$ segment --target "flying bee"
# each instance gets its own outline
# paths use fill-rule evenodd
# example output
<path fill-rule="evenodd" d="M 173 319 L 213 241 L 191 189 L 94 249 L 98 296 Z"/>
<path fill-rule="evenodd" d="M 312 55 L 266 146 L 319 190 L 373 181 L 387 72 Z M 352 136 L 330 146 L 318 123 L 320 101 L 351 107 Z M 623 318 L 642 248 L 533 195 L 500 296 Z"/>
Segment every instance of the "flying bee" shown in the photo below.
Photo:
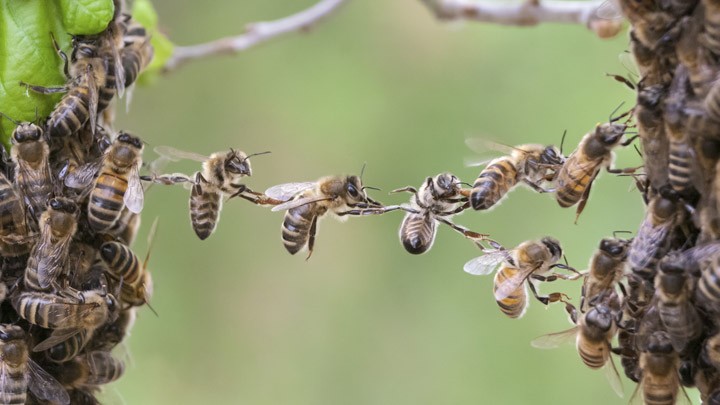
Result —
<path fill-rule="evenodd" d="M 433 177 L 428 177 L 418 190 L 410 186 L 392 191 L 399 192 L 406 191 L 414 194 L 406 215 L 401 225 L 399 233 L 401 242 L 406 250 L 412 254 L 422 254 L 429 250 L 434 242 L 437 230 L 437 222 L 443 223 L 467 237 L 475 239 L 481 239 L 488 235 L 478 234 L 455 224 L 450 220 L 453 215 L 460 213 L 469 207 L 467 191 L 462 189 L 459 179 L 450 173 L 443 173 Z"/>
<path fill-rule="evenodd" d="M 631 244 L 628 254 L 628 264 L 634 273 L 648 280 L 654 279 L 656 264 L 659 256 L 665 253 L 669 247 L 669 236 L 680 219 L 683 212 L 676 192 L 669 187 L 665 187 L 649 201 L 645 217 L 636 235 Z"/>
<path fill-rule="evenodd" d="M 66 404 L 71 403 L 68 394 L 56 379 L 49 374 L 29 357 L 25 331 L 18 325 L 0 324 L 0 404 L 25 404 L 28 390 L 37 398 L 55 403 Z"/>
<path fill-rule="evenodd" d="M 638 388 L 634 395 L 640 390 L 646 404 L 675 404 L 681 387 L 677 370 L 679 365 L 679 354 L 674 350 L 668 333 L 664 331 L 654 331 L 649 336 L 640 353 L 639 361 L 642 374 Z"/>
<path fill-rule="evenodd" d="M 676 352 L 683 352 L 687 344 L 699 337 L 702 332 L 702 321 L 691 300 L 694 289 L 694 281 L 685 270 L 683 263 L 676 255 L 671 254 L 664 257 L 658 264 L 658 272 L 655 278 L 655 289 L 657 298 L 657 312 Z"/>
<path fill-rule="evenodd" d="M 291 254 L 295 254 L 307 246 L 309 259 L 313 251 L 318 219 L 329 212 L 341 219 L 347 218 L 348 215 L 362 215 L 379 214 L 401 208 L 398 206 L 384 207 L 378 202 L 370 198 L 365 191 L 366 187 L 362 185 L 361 176 L 330 176 L 324 177 L 315 182 L 295 183 L 290 183 L 274 186 L 263 193 L 269 198 L 285 202 L 272 208 L 272 211 L 287 210 L 282 226 L 282 240 L 287 251 Z"/>
<path fill-rule="evenodd" d="M 68 80 L 66 85 L 58 87 L 47 87 L 31 85 L 21 82 L 20 83 L 29 89 L 42 94 L 66 93 L 49 116 L 47 127 L 50 137 L 59 137 L 68 136 L 78 131 L 89 121 L 90 127 L 93 132 L 96 127 L 99 97 L 99 88 L 105 85 L 107 74 L 104 58 L 99 55 L 100 36 L 73 36 L 73 48 L 69 62 L 67 56 L 59 47 L 53 36 L 52 39 L 53 46 L 64 62 L 64 72 Z"/>
<path fill-rule="evenodd" d="M 481 172 L 473 185 L 470 195 L 470 201 L 473 209 L 478 210 L 490 209 L 518 184 L 524 184 L 539 192 L 548 192 L 540 184 L 545 181 L 553 180 L 557 171 L 562 165 L 565 160 L 560 151 L 554 146 L 545 146 L 537 144 L 528 144 L 512 147 L 476 139 L 467 139 L 465 143 L 472 148 L 478 150 L 482 149 L 478 143 L 508 153 L 508 155 L 491 160 Z"/>
<path fill-rule="evenodd" d="M 14 131 L 11 138 L 11 157 L 15 165 L 15 183 L 28 204 L 30 211 L 36 220 L 39 218 L 53 192 L 53 181 L 50 170 L 49 161 L 49 147 L 44 137 L 44 132 L 41 127 L 32 123 L 21 123 Z"/>
<path fill-rule="evenodd" d="M 558 279 L 576 279 L 582 275 L 574 269 L 562 264 L 557 263 L 562 256 L 562 250 L 558 241 L 551 237 L 546 237 L 537 242 L 533 240 L 524 242 L 515 248 L 509 251 L 499 247 L 494 250 L 489 250 L 483 255 L 469 261 L 464 266 L 464 271 L 473 275 L 490 275 L 502 262 L 502 266 L 495 275 L 493 291 L 496 301 L 502 312 L 511 318 L 519 318 L 523 316 L 528 306 L 526 283 L 529 287 L 535 298 L 546 305 L 552 302 L 565 302 L 566 296 L 561 293 L 553 293 L 547 296 L 539 296 L 536 289 L 535 281 L 554 281 Z M 578 274 L 573 276 L 569 276 L 550 272 L 555 267 L 569 270 Z"/>
<path fill-rule="evenodd" d="M 71 188 L 82 189 L 91 184 L 95 176 L 98 175 L 91 189 L 88 207 L 88 221 L 91 228 L 97 232 L 104 232 L 111 228 L 121 215 L 124 206 L 133 213 L 141 212 L 144 200 L 144 194 L 139 175 L 139 169 L 142 164 L 143 143 L 139 138 L 124 132 L 121 132 L 99 161 L 83 166 L 67 176 L 65 180 L 65 185 Z"/>
<path fill-rule="evenodd" d="M 575 340 L 576 348 L 584 364 L 593 369 L 604 368 L 606 376 L 613 390 L 621 397 L 623 396 L 623 389 L 618 372 L 611 355 L 611 342 L 617 330 L 614 312 L 606 305 L 601 303 L 592 307 L 578 318 L 577 311 L 573 309 L 571 317 L 576 326 L 568 330 L 543 336 L 532 341 L 531 345 L 536 348 L 547 349 L 554 348 L 569 340 Z"/>
<path fill-rule="evenodd" d="M 605 238 L 600 243 L 599 249 L 595 253 L 590 262 L 589 270 L 585 277 L 582 289 L 581 312 L 587 311 L 594 301 L 602 298 L 615 292 L 615 288 L 623 276 L 625 264 L 630 243 L 629 240 L 614 238 Z"/>
<path fill-rule="evenodd" d="M 603 124 L 598 124 L 594 130 L 586 134 L 579 143 L 578 147 L 567 159 L 558 172 L 557 179 L 556 198 L 560 206 L 566 208 L 579 203 L 576 213 L 576 223 L 585 206 L 591 189 L 592 183 L 599 173 L 604 167 L 609 173 L 631 173 L 636 169 L 611 169 L 614 157 L 613 149 L 618 146 L 628 146 L 634 138 L 621 142 L 627 128 L 627 123 L 617 123 L 616 121 L 629 114 L 631 110 Z"/>
<path fill-rule="evenodd" d="M 70 245 L 73 237 L 77 230 L 78 206 L 71 200 L 57 197 L 48 201 L 46 211 L 41 215 L 39 223 L 40 229 L 40 239 L 33 247 L 29 256 L 24 278 L 25 288 L 35 291 L 48 291 L 55 288 L 55 283 L 58 277 L 64 270 L 67 262 Z"/>
<path fill-rule="evenodd" d="M 190 214 L 192 227 L 198 237 L 203 241 L 215 231 L 222 207 L 224 197 L 231 198 L 237 196 L 258 204 L 264 204 L 257 199 L 260 194 L 251 190 L 241 183 L 243 177 L 253 175 L 249 159 L 250 157 L 268 153 L 264 152 L 247 155 L 241 151 L 231 149 L 227 151 L 214 153 L 208 157 L 190 152 L 185 152 L 169 147 L 158 147 L 154 150 L 164 159 L 174 160 L 183 159 L 188 159 L 202 162 L 202 171 L 195 174 L 190 197 Z M 171 182 L 180 182 L 180 180 L 174 180 Z"/>

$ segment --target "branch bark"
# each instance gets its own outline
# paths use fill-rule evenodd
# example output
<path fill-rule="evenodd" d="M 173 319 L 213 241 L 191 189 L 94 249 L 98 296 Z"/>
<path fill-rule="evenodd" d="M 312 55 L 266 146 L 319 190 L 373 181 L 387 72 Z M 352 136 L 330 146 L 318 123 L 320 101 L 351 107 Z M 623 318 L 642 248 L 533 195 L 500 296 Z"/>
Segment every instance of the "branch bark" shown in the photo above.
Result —
<path fill-rule="evenodd" d="M 516 26 L 533 26 L 542 23 L 556 23 L 581 24 L 586 26 L 602 38 L 609 38 L 618 34 L 622 27 L 619 9 L 617 13 L 617 18 L 601 18 L 597 12 L 599 8 L 611 8 L 615 5 L 602 0 L 590 1 L 551 1 L 529 0 L 522 3 L 510 4 L 493 1 L 471 0 L 421 0 L 434 14 L 438 18 L 444 20 L 466 20 Z"/>
<path fill-rule="evenodd" d="M 285 34 L 296 32 L 306 32 L 314 25 L 337 10 L 337 9 L 348 0 L 321 0 L 310 8 L 284 18 L 272 21 L 251 23 L 246 26 L 245 33 L 238 36 L 222 38 L 202 44 L 187 46 L 178 46 L 174 48 L 173 54 L 168 60 L 163 68 L 163 72 L 171 72 L 188 61 L 222 54 L 233 54 L 244 51 L 259 44 Z"/>

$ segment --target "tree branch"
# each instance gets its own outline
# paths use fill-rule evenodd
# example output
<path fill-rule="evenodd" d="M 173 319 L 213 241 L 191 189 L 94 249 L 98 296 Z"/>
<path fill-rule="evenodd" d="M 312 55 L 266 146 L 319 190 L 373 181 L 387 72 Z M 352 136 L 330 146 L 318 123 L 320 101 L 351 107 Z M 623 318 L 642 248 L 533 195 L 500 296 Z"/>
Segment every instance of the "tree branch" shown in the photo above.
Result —
<path fill-rule="evenodd" d="M 530 26 L 537 25 L 542 22 L 557 23 L 583 24 L 593 31 L 601 38 L 609 38 L 615 36 L 622 27 L 621 19 L 605 19 L 597 15 L 596 11 L 605 2 L 601 0 L 591 1 L 552 1 L 528 0 L 522 3 L 509 4 L 492 1 L 474 0 L 421 0 L 439 19 L 448 20 L 468 20 L 506 25 L 521 26 Z"/>
<path fill-rule="evenodd" d="M 201 44 L 189 46 L 179 46 L 175 47 L 173 54 L 168 60 L 163 68 L 164 72 L 172 71 L 188 61 L 215 55 L 237 53 L 279 36 L 294 32 L 304 32 L 339 8 L 346 0 L 321 0 L 310 8 L 284 18 L 273 21 L 252 23 L 247 25 L 244 34 L 233 37 L 228 37 Z"/>

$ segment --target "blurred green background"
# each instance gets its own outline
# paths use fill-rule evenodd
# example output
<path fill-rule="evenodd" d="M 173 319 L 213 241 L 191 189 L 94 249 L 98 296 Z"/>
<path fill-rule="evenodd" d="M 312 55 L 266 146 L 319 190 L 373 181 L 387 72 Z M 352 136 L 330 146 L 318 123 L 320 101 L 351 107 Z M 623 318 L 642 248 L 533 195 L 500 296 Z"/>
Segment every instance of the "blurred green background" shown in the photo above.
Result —
<path fill-rule="evenodd" d="M 622 404 L 631 396 L 635 385 L 624 378 L 626 399 L 617 398 L 601 373 L 585 368 L 572 346 L 543 351 L 529 347 L 533 337 L 570 328 L 563 307 L 532 302 L 524 319 L 511 321 L 501 314 L 492 296 L 492 277 L 473 277 L 461 271 L 464 263 L 480 253 L 472 244 L 447 228 L 440 228 L 433 250 L 419 257 L 405 253 L 396 236 L 403 214 L 321 222 L 313 259 L 288 255 L 280 242 L 281 215 L 236 199 L 226 202 L 218 229 L 207 241 L 198 241 L 189 225 L 187 190 L 158 186 L 149 191 L 136 253 L 146 253 L 145 232 L 155 216 L 161 220 L 150 264 L 155 282 L 153 305 L 160 317 L 143 308 L 129 340 L 131 359 L 126 374 L 112 389 L 129 404 L 214 403 L 271 404 Z M 146 160 L 152 159 L 152 146 L 169 145 L 206 154 L 233 147 L 249 152 L 272 150 L 272 155 L 253 158 L 254 175 L 247 184 L 258 191 L 278 183 L 313 180 L 328 174 L 357 173 L 366 161 L 365 183 L 385 190 L 371 194 L 387 204 L 407 201 L 407 195 L 388 195 L 386 191 L 407 185 L 419 186 L 424 178 L 448 170 L 471 183 L 480 169 L 464 167 L 464 159 L 476 156 L 464 144 L 465 137 L 482 136 L 508 143 L 559 143 L 564 129 L 568 131 L 564 152 L 569 153 L 583 136 L 622 102 L 633 105 L 633 93 L 604 74 L 627 72 L 617 58 L 627 47 L 627 33 L 603 42 L 582 26 L 547 25 L 534 28 L 501 27 L 472 23 L 441 24 L 416 0 L 396 1 L 352 1 L 307 35 L 291 35 L 238 55 L 193 62 L 135 92 L 129 116 L 121 116 L 118 127 L 135 132 L 148 142 Z M 591 200 L 576 226 L 573 209 L 562 210 L 551 197 L 517 189 L 493 212 L 467 212 L 455 220 L 512 247 L 525 240 L 552 234 L 562 242 L 571 265 L 584 270 L 600 239 L 617 230 L 635 230 L 642 219 L 642 204 L 631 178 L 605 174 L 595 183 Z M 240 33 L 246 23 L 280 18 L 310 6 L 314 0 L 176 2 L 155 0 L 162 30 L 177 44 L 193 44 Z M 559 282 L 540 287 L 543 292 L 565 291 L 577 301 L 581 283 Z M 618 167 L 638 165 L 639 156 L 631 147 L 618 153 Z M 193 162 L 179 162 L 167 170 L 191 172 L 198 169 Z"/>

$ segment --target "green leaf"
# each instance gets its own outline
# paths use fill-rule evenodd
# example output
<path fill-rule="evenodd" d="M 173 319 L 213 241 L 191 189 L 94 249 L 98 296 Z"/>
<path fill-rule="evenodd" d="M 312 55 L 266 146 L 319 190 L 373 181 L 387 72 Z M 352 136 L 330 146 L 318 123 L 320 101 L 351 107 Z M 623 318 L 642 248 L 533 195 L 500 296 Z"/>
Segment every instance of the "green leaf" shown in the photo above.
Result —
<path fill-rule="evenodd" d="M 114 11 L 114 5 L 112 0 L 59 0 L 60 5 L 62 12 L 62 16 L 65 27 L 68 32 L 75 35 L 92 35 L 102 32 L 108 25 L 112 19 Z"/>
<path fill-rule="evenodd" d="M 136 0 L 133 6 L 132 12 L 133 18 L 145 27 L 151 36 L 151 43 L 154 49 L 154 54 L 153 59 L 147 68 L 146 68 L 138 79 L 138 83 L 142 85 L 150 84 L 157 78 L 168 59 L 173 55 L 174 45 L 162 32 L 158 31 L 158 19 L 157 14 L 152 5 L 148 0 Z"/>

